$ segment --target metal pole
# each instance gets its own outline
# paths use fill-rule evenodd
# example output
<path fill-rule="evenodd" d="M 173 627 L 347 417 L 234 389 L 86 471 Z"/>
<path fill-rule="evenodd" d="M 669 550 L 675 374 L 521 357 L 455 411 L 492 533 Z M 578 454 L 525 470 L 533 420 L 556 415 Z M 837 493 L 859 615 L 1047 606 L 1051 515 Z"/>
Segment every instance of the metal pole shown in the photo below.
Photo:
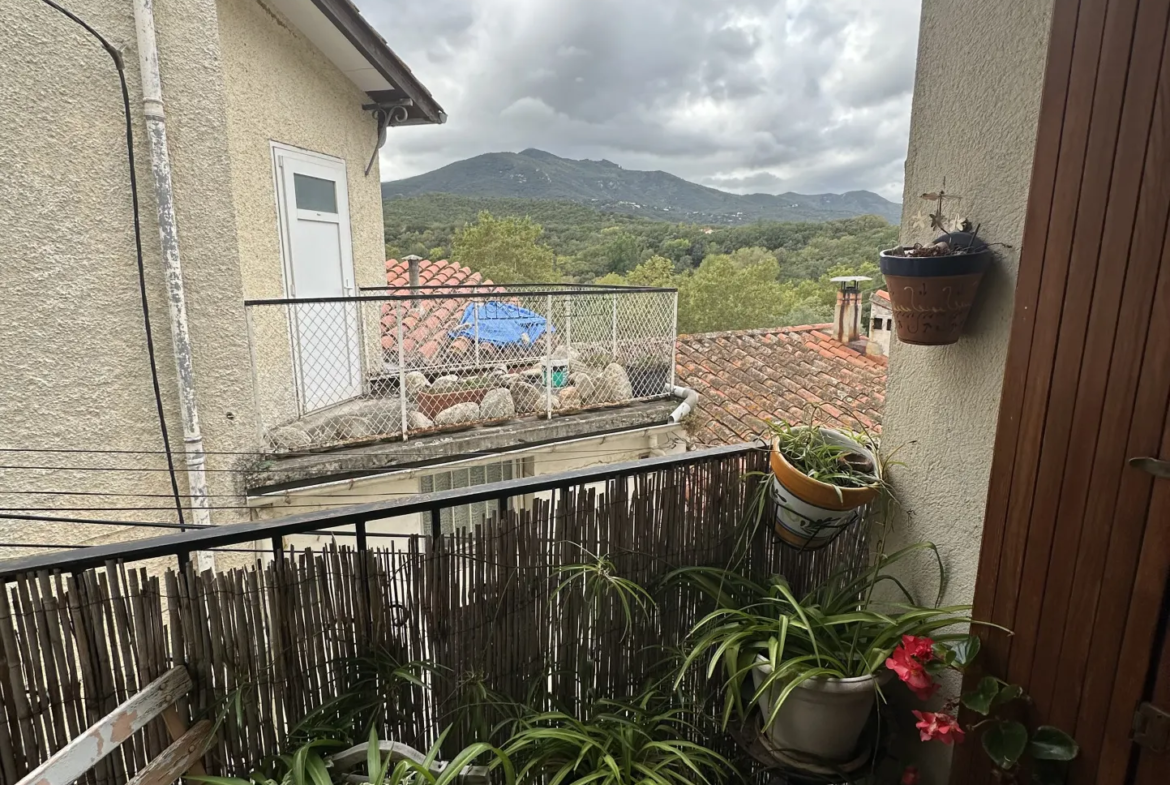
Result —
<path fill-rule="evenodd" d="M 183 426 L 192 519 L 197 526 L 211 525 L 210 498 L 206 482 L 205 457 L 194 384 L 194 376 L 172 182 L 153 11 L 153 0 L 134 0 L 134 11 L 143 95 L 143 104 L 157 204 L 157 212 L 164 276 L 167 288 L 171 331 L 178 381 L 178 394 Z M 211 552 L 199 552 L 194 556 L 198 570 L 213 569 L 214 561 Z"/>
<path fill-rule="evenodd" d="M 546 392 L 546 419 L 552 419 L 552 379 L 553 375 L 552 364 L 552 295 L 548 295 L 546 307 L 545 343 L 546 347 L 544 372 Z"/>
<path fill-rule="evenodd" d="M 617 339 L 617 294 L 615 293 L 612 297 L 611 303 L 612 307 L 611 320 L 611 346 L 612 362 L 618 362 Z"/>
<path fill-rule="evenodd" d="M 670 343 L 670 377 L 669 388 L 672 390 L 676 383 L 677 341 L 677 308 L 678 292 L 676 291 L 671 296 L 672 309 L 671 320 L 671 328 L 669 337 Z"/>
<path fill-rule="evenodd" d="M 474 355 L 475 363 L 478 367 L 481 361 L 480 352 L 479 313 L 478 303 L 472 299 L 471 304 L 473 309 L 474 325 Z"/>
<path fill-rule="evenodd" d="M 401 300 L 395 300 L 395 317 L 399 388 L 401 427 L 402 436 L 404 441 L 409 438 L 408 432 L 407 393 L 405 382 L 405 360 L 403 340 L 402 311 Z"/>

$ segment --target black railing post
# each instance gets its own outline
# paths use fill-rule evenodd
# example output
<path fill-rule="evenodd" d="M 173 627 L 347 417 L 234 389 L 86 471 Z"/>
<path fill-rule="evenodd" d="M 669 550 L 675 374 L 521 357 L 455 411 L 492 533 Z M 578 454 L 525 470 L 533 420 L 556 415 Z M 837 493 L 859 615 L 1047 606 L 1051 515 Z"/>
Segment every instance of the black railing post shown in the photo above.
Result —
<path fill-rule="evenodd" d="M 441 507 L 433 507 L 430 512 L 430 520 L 431 536 L 436 540 L 442 535 L 441 518 Z"/>

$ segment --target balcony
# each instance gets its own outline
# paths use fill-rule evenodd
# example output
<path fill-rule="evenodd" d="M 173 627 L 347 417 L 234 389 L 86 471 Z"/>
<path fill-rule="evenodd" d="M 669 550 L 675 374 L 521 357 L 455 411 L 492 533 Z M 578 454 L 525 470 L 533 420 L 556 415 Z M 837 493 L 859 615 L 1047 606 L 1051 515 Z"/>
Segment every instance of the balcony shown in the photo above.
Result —
<path fill-rule="evenodd" d="M 250 300 L 245 303 L 259 417 L 269 450 L 286 452 L 357 445 L 506 422 L 519 417 L 548 418 L 667 397 L 673 384 L 677 295 L 673 289 L 592 285 L 529 284 L 501 286 L 433 286 L 362 289 L 357 296 L 313 299 Z"/>
<path fill-rule="evenodd" d="M 667 576 L 685 566 L 725 567 L 740 557 L 754 578 L 782 572 L 799 593 L 846 566 L 864 564 L 868 546 L 864 527 L 855 527 L 822 551 L 785 548 L 766 525 L 744 526 L 756 516 L 772 516 L 760 504 L 758 473 L 767 470 L 768 451 L 760 444 L 744 444 L 289 516 L 275 521 L 229 524 L 0 562 L 0 651 L 7 652 L 8 678 L 0 679 L 0 785 L 18 783 L 44 762 L 87 758 L 85 784 L 126 782 L 163 754 L 173 726 L 219 717 L 201 761 L 211 775 L 243 775 L 286 751 L 307 717 L 320 718 L 355 696 L 370 706 L 352 720 L 365 742 L 367 721 L 387 738 L 425 751 L 440 738 L 448 759 L 480 732 L 466 688 L 477 685 L 538 712 L 556 706 L 585 716 L 596 697 L 624 698 L 663 676 L 663 652 L 678 649 L 709 608 L 696 597 L 673 590 Z M 185 670 L 190 689 L 170 697 L 178 702 L 172 722 L 155 721 L 70 756 L 66 745 L 175 667 Z M 616 596 L 595 597 L 583 582 L 565 577 L 602 553 L 615 574 L 652 588 L 654 603 L 625 620 Z M 441 534 L 442 510 L 491 500 L 496 506 L 485 524 Z M 381 699 L 393 676 L 369 675 L 363 663 L 429 664 L 422 677 Z M 718 730 L 694 727 L 687 738 L 719 746 L 749 772 L 753 766 Z M 419 513 L 431 520 L 429 535 L 389 534 L 387 521 Z M 708 696 L 708 681 L 692 669 L 679 694 Z M 196 551 L 215 553 L 216 571 L 198 572 L 190 557 Z"/>

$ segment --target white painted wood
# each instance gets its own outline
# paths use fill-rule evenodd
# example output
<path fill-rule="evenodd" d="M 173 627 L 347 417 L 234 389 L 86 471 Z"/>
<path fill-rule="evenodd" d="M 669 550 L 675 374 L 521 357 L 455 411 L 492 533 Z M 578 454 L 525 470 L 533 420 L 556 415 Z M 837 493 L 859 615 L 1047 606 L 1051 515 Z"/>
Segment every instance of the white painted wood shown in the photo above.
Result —
<path fill-rule="evenodd" d="M 84 774 L 91 768 L 191 689 L 192 683 L 186 669 L 181 666 L 172 669 L 130 698 L 23 778 L 17 785 L 69 785 Z"/>
<path fill-rule="evenodd" d="M 202 770 L 195 771 L 213 733 L 215 726 L 208 720 L 203 720 L 190 729 L 158 756 L 150 761 L 127 785 L 170 785 L 187 772 L 202 774 Z"/>
<path fill-rule="evenodd" d="M 345 161 L 273 143 L 286 296 L 299 299 L 338 297 L 356 295 Z M 359 396 L 362 391 L 359 322 L 356 303 L 322 303 L 290 306 L 290 316 L 301 413 L 313 411 Z M 298 201 L 297 180 L 327 189 L 330 184 L 335 204 L 324 209 Z"/>

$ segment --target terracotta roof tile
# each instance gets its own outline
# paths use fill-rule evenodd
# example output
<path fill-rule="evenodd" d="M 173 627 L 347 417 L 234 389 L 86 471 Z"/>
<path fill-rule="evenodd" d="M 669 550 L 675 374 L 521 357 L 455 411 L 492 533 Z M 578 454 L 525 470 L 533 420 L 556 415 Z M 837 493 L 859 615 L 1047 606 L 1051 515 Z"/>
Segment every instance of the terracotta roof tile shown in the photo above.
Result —
<path fill-rule="evenodd" d="M 696 389 L 700 395 L 700 426 L 695 438 L 701 446 L 732 443 L 755 439 L 764 431 L 764 420 L 780 418 L 801 422 L 808 417 L 810 403 L 818 407 L 816 419 L 827 426 L 880 432 L 886 377 L 886 358 L 865 355 L 834 340 L 826 331 L 829 325 L 804 325 L 792 327 L 679 336 L 677 343 L 677 372 L 680 384 Z"/>
<path fill-rule="evenodd" d="M 409 311 L 402 316 L 403 338 L 403 350 L 408 355 L 408 362 L 417 360 L 434 361 L 449 344 L 449 332 L 461 318 L 468 303 L 466 298 L 453 296 L 445 299 L 423 299 L 413 306 L 403 302 L 403 307 Z M 496 286 L 479 273 L 445 260 L 420 260 L 419 265 L 419 285 L 424 286 L 443 286 L 460 287 L 433 293 L 457 295 L 466 295 L 476 291 L 475 287 L 489 287 L 488 292 L 504 292 L 505 288 Z M 389 287 L 409 287 L 409 262 L 391 259 L 386 261 L 386 280 Z M 387 303 L 382 309 L 383 345 L 388 350 L 396 351 L 396 321 L 394 304 Z"/>

